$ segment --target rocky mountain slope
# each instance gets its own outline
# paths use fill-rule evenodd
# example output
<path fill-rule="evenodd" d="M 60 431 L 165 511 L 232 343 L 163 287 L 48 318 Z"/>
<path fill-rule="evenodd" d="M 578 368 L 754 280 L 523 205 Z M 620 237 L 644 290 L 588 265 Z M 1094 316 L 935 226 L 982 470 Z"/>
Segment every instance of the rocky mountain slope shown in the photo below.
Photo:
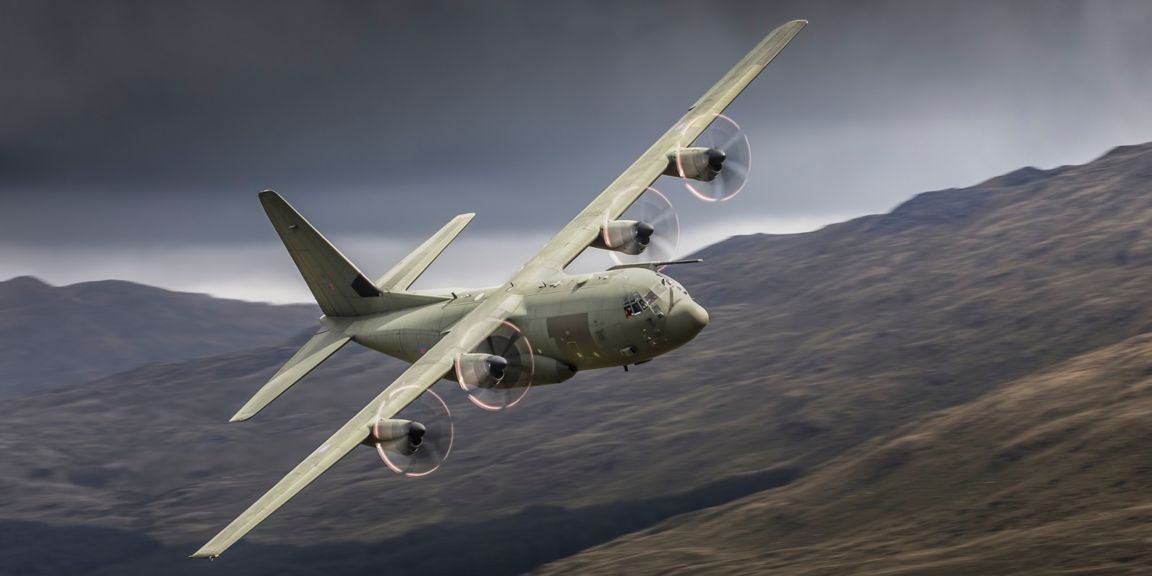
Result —
<path fill-rule="evenodd" d="M 175 292 L 122 281 L 98 281 L 55 287 L 31 277 L 17 277 L 0 283 L 0 393 L 45 389 L 81 383 L 151 362 L 177 360 L 281 343 L 312 326 L 320 312 L 312 305 L 273 306 L 265 304 L 217 299 L 201 294 Z"/>
<path fill-rule="evenodd" d="M 755 494 L 720 507 L 686 515 L 546 567 L 540 574 L 685 574 L 714 573 L 942 575 L 987 574 L 1147 574 L 1152 561 L 1152 334 L 1143 334 L 995 388 L 975 400 L 929 415 L 847 453 L 791 486 Z"/>

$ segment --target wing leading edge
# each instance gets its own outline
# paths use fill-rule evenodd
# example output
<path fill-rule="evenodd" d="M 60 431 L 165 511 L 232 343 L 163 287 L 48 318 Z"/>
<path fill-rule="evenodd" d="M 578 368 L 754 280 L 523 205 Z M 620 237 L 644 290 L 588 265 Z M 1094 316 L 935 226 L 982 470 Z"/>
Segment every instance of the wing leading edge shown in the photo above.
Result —
<path fill-rule="evenodd" d="M 540 281 L 560 272 L 591 244 L 600 232 L 600 228 L 605 219 L 615 219 L 622 215 L 663 172 L 668 164 L 668 153 L 674 150 L 679 142 L 691 142 L 703 132 L 711 123 L 759 74 L 807 24 L 807 20 L 794 20 L 780 26 L 770 33 L 729 71 L 725 76 L 696 102 L 682 118 L 550 241 L 513 279 L 516 284 Z"/>

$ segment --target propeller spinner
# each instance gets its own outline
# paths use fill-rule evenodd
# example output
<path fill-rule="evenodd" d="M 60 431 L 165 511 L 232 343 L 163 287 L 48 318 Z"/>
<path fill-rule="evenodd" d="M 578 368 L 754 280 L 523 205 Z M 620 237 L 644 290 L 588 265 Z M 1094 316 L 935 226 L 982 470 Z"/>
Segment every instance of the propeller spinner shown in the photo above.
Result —
<path fill-rule="evenodd" d="M 621 216 L 622 220 L 636 222 L 634 233 L 638 241 L 642 241 L 644 249 L 634 254 L 625 251 L 613 250 L 608 253 L 616 264 L 631 264 L 668 261 L 676 257 L 680 234 L 680 225 L 678 216 L 669 199 L 655 188 L 649 187 L 629 209 Z M 603 229 L 607 230 L 608 222 Z"/>
<path fill-rule="evenodd" d="M 717 202 L 729 200 L 741 192 L 747 180 L 750 169 L 751 154 L 748 138 L 737 123 L 721 113 L 713 119 L 703 116 L 683 128 L 684 140 L 692 127 L 698 122 L 712 122 L 693 142 L 682 141 L 678 143 L 675 153 L 671 154 L 668 168 L 664 174 L 678 176 L 684 179 L 686 188 L 696 197 L 706 202 Z"/>
<path fill-rule="evenodd" d="M 452 446 L 454 431 L 450 410 L 439 395 L 429 388 L 402 411 L 403 419 L 391 419 L 378 417 L 371 428 L 370 440 L 383 462 L 394 472 L 412 477 L 426 476 L 436 470 L 447 459 Z M 412 391 L 413 386 L 400 388 L 391 394 L 389 401 L 381 405 L 381 413 L 394 399 Z"/>
<path fill-rule="evenodd" d="M 535 365 L 531 344 L 519 328 L 510 322 L 504 321 L 498 329 L 482 341 L 471 353 L 458 356 L 455 362 L 455 373 L 461 389 L 465 391 L 472 402 L 485 410 L 496 411 L 513 406 L 523 399 L 532 383 L 532 378 Z"/>

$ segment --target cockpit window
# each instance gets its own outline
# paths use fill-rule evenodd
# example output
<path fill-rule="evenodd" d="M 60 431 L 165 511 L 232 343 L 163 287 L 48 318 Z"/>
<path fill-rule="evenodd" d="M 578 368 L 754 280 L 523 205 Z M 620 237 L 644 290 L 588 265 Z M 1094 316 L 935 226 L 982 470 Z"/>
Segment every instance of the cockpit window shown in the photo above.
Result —
<path fill-rule="evenodd" d="M 640 315 L 644 310 L 648 308 L 648 303 L 645 299 L 641 298 L 639 292 L 635 292 L 625 298 L 624 309 L 626 318 L 631 318 Z"/>
<path fill-rule="evenodd" d="M 650 308 L 656 316 L 661 317 L 665 316 L 659 304 L 659 295 L 653 290 L 649 290 L 644 300 L 648 308 Z"/>
<path fill-rule="evenodd" d="M 625 298 L 624 306 L 625 316 L 627 318 L 638 316 L 646 310 L 651 309 L 658 316 L 664 316 L 658 303 L 659 297 L 653 290 L 649 290 L 645 296 L 641 297 L 639 292 L 634 292 Z"/>

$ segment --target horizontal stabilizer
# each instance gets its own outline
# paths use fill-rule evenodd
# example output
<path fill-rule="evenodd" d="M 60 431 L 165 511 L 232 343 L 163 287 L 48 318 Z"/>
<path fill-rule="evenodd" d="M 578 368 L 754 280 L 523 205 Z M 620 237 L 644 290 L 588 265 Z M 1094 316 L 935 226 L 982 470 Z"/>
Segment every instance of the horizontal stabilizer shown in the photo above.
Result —
<path fill-rule="evenodd" d="M 456 216 L 437 232 L 397 264 L 375 283 L 378 288 L 385 291 L 400 291 L 407 290 L 460 233 L 474 217 L 475 213 L 467 213 Z"/>
<path fill-rule="evenodd" d="M 249 419 L 278 397 L 290 387 L 309 373 L 347 343 L 351 338 L 343 335 L 343 330 L 332 329 L 317 333 L 281 367 L 277 373 L 230 419 L 231 423 Z"/>

